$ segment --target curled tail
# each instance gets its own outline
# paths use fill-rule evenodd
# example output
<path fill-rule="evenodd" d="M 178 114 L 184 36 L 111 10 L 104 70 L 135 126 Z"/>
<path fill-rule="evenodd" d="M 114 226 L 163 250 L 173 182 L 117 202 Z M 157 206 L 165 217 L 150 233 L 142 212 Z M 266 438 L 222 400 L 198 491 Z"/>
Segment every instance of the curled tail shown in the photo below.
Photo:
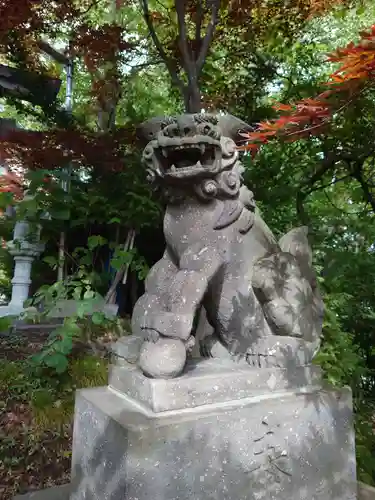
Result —
<path fill-rule="evenodd" d="M 261 259 L 255 264 L 252 283 L 256 294 L 262 305 L 266 318 L 275 334 L 302 338 L 308 341 L 314 341 L 319 339 L 322 330 L 323 304 L 316 282 L 316 278 L 312 264 L 312 252 L 307 237 L 308 230 L 306 226 L 291 230 L 279 240 L 279 250 L 273 254 Z"/>

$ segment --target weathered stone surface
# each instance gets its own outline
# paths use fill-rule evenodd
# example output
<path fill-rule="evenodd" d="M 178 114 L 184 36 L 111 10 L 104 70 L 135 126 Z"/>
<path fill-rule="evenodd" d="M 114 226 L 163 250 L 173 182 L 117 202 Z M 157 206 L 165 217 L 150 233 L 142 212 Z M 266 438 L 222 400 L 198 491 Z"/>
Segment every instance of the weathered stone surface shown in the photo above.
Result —
<path fill-rule="evenodd" d="M 109 385 L 155 412 L 191 408 L 207 404 L 221 403 L 269 393 L 273 394 L 284 390 L 306 390 L 319 389 L 321 385 L 321 369 L 316 366 L 301 366 L 290 371 L 286 369 L 258 369 L 250 368 L 246 362 L 238 363 L 231 361 L 210 359 L 201 361 L 191 360 L 188 364 L 184 374 L 180 377 L 167 380 L 147 378 L 137 366 L 124 363 L 122 366 L 112 365 L 110 370 Z"/>
<path fill-rule="evenodd" d="M 324 392 L 320 391 L 297 395 L 292 390 L 282 394 L 253 397 L 242 400 L 159 414 L 144 410 L 127 397 L 107 388 L 97 388 L 77 392 L 73 446 L 73 491 L 70 500 L 266 500 L 356 500 L 356 486 L 354 440 L 352 426 L 351 394 L 349 390 Z"/>
<path fill-rule="evenodd" d="M 64 485 L 58 486 L 45 489 L 46 490 L 41 490 L 27 493 L 27 494 L 15 496 L 13 500 L 69 500 L 70 494 L 72 491 L 72 484 L 66 484 Z"/>
<path fill-rule="evenodd" d="M 180 349 L 166 350 L 163 338 L 179 339 L 189 353 L 194 347 L 199 312 L 204 308 L 213 331 L 212 335 L 201 340 L 201 351 L 204 356 L 224 357 L 228 354 L 246 356 L 250 364 L 257 365 L 260 357 L 265 366 L 284 367 L 301 345 L 309 364 L 319 345 L 322 326 L 323 305 L 312 266 L 312 256 L 307 237 L 307 228 L 294 229 L 277 241 L 256 208 L 253 194 L 242 182 L 243 168 L 235 142 L 245 124 L 234 117 L 205 114 L 185 114 L 178 116 L 151 120 L 140 127 L 139 133 L 147 143 L 143 153 L 143 161 L 153 181 L 160 185 L 168 201 L 164 221 L 166 248 L 162 259 L 152 267 L 145 284 L 145 293 L 135 305 L 132 321 L 132 332 L 148 343 L 144 348 L 149 355 L 139 357 L 138 363 L 144 372 L 160 378 L 178 377 L 183 370 L 184 358 Z M 290 356 L 285 356 L 285 350 L 290 350 Z"/>
<path fill-rule="evenodd" d="M 22 495 L 17 495 L 13 500 L 69 500 L 70 493 L 73 487 L 69 484 L 70 485 L 66 485 L 58 487 L 54 487 L 41 491 L 39 491 Z M 358 482 L 358 487 L 357 500 L 375 500 L 375 488 L 365 484 Z"/>
<path fill-rule="evenodd" d="M 358 485 L 358 500 L 375 500 L 375 488 L 372 487 L 363 483 L 359 482 Z"/>

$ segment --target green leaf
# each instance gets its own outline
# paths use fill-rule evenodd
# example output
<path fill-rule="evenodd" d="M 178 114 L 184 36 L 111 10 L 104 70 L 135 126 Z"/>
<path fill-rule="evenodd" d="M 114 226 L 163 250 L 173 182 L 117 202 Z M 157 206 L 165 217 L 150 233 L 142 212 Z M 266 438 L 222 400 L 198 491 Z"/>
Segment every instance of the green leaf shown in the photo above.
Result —
<path fill-rule="evenodd" d="M 12 205 L 14 196 L 13 193 L 7 192 L 1 192 L 0 195 L 0 206 L 2 209 L 6 209 L 7 206 Z"/>
<path fill-rule="evenodd" d="M 47 263 L 49 266 L 53 268 L 57 266 L 58 262 L 56 258 L 57 257 L 49 256 L 45 256 L 43 259 L 43 261 Z"/>
<path fill-rule="evenodd" d="M 89 289 L 87 290 L 86 290 L 84 294 L 84 298 L 85 300 L 90 299 L 91 299 L 95 296 L 95 292 L 93 290 Z"/>
<path fill-rule="evenodd" d="M 44 359 L 44 363 L 49 367 L 55 369 L 57 373 L 62 373 L 66 371 L 68 367 L 68 361 L 67 357 L 63 354 L 58 352 L 55 352 L 55 353 L 49 356 Z"/>
<path fill-rule="evenodd" d="M 63 331 L 62 336 L 64 336 L 66 331 L 70 336 L 76 337 L 80 336 L 81 332 L 81 328 L 80 327 L 77 323 L 77 319 L 74 315 L 73 317 L 66 318 L 65 317 L 63 327 L 62 325 Z"/>
<path fill-rule="evenodd" d="M 118 218 L 118 217 L 114 217 L 108 221 L 108 224 L 112 224 L 116 223 L 120 224 L 121 223 L 121 219 Z"/>
<path fill-rule="evenodd" d="M 61 353 L 65 355 L 67 355 L 71 353 L 73 346 L 73 340 L 71 337 L 67 336 L 65 336 L 61 341 L 57 347 L 56 345 L 56 349 Z"/>
<path fill-rule="evenodd" d="M 0 317 L 0 332 L 3 332 L 8 331 L 11 326 L 13 322 L 13 318 L 4 316 L 5 317 Z"/>
<path fill-rule="evenodd" d="M 99 325 L 103 324 L 106 320 L 104 313 L 95 311 L 92 316 L 92 321 L 95 325 Z"/>
<path fill-rule="evenodd" d="M 107 242 L 107 240 L 103 237 L 99 235 L 93 235 L 88 238 L 88 246 L 91 251 L 97 247 L 105 245 Z"/>
<path fill-rule="evenodd" d="M 79 318 L 83 318 L 91 313 L 93 309 L 93 301 L 84 301 L 80 303 L 77 308 L 77 315 Z"/>
<path fill-rule="evenodd" d="M 48 353 L 42 351 L 32 356 L 30 359 L 33 364 L 38 365 L 42 363 L 44 359 L 48 354 Z"/>
<path fill-rule="evenodd" d="M 69 220 L 70 218 L 70 210 L 68 209 L 62 209 L 60 210 L 51 210 L 50 214 L 53 219 L 62 220 Z"/>
<path fill-rule="evenodd" d="M 82 295 L 83 289 L 83 287 L 76 287 L 73 291 L 73 296 L 74 300 L 80 300 Z"/>
<path fill-rule="evenodd" d="M 55 341 L 57 337 L 63 337 L 65 332 L 64 325 L 64 324 L 56 328 L 49 334 L 48 339 L 51 340 Z"/>

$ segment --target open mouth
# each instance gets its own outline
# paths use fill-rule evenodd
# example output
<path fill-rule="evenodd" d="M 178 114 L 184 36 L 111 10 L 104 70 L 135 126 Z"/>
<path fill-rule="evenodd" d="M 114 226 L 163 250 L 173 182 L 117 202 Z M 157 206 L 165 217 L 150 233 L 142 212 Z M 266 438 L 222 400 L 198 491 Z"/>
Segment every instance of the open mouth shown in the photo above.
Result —
<path fill-rule="evenodd" d="M 211 144 L 207 144 L 203 143 L 178 145 L 162 147 L 157 151 L 158 158 L 166 174 L 170 174 L 175 176 L 179 176 L 193 173 L 197 173 L 200 171 L 211 171 L 215 166 L 215 161 L 217 156 L 218 148 Z"/>

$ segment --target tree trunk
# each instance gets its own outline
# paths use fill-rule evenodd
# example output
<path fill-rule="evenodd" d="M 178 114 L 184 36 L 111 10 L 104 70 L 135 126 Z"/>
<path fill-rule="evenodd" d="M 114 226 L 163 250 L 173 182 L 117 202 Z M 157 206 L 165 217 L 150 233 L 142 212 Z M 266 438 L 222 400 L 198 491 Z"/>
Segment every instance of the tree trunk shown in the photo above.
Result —
<path fill-rule="evenodd" d="M 189 47 L 190 38 L 186 24 L 187 3 L 182 0 L 174 0 L 178 23 L 179 37 L 180 64 L 187 78 L 187 85 L 179 73 L 178 66 L 172 58 L 168 55 L 156 33 L 152 15 L 149 6 L 149 0 L 140 0 L 144 18 L 148 28 L 150 36 L 161 58 L 165 63 L 173 83 L 180 91 L 184 101 L 185 109 L 186 113 L 200 113 L 202 108 L 201 97 L 199 86 L 199 81 L 204 64 L 215 32 L 216 26 L 219 20 L 220 0 L 211 0 L 205 3 L 205 9 L 203 6 L 203 1 L 199 0 L 195 14 L 195 38 L 193 41 L 199 49 L 195 51 L 191 51 Z M 210 15 L 210 19 L 206 28 L 204 37 L 202 33 L 202 27 L 206 11 L 206 15 Z"/>
<path fill-rule="evenodd" d="M 186 89 L 185 92 L 185 109 L 186 113 L 200 113 L 202 109 L 201 94 L 199 89 L 198 84 L 191 83 Z"/>

